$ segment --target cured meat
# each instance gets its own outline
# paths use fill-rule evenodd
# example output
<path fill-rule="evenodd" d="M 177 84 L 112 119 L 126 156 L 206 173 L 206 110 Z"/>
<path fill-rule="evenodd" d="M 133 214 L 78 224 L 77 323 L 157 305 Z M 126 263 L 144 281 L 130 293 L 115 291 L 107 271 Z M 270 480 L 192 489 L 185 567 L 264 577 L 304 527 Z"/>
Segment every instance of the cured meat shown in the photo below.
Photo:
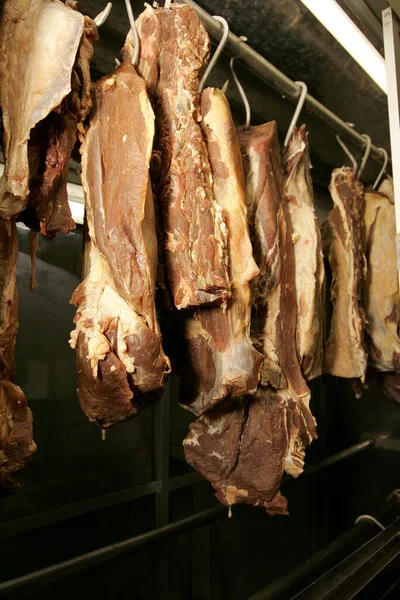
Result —
<path fill-rule="evenodd" d="M 287 427 L 285 411 L 281 409 L 280 401 L 276 396 L 280 394 L 269 387 L 257 391 L 256 396 L 222 405 L 206 413 L 190 426 L 190 433 L 184 441 L 185 458 L 193 467 L 210 481 L 215 489 L 217 498 L 224 504 L 228 506 L 238 503 L 243 503 L 265 507 L 270 514 L 287 514 L 287 501 L 279 492 L 287 449 Z"/>
<path fill-rule="evenodd" d="M 0 217 L 9 218 L 19 213 L 25 208 L 29 191 L 28 139 L 33 128 L 56 108 L 71 90 L 71 75 L 77 51 L 84 28 L 84 18 L 80 13 L 67 7 L 59 0 L 7 0 L 4 6 L 0 32 L 0 106 L 4 125 L 3 146 L 5 158 L 5 170 L 0 182 Z"/>
<path fill-rule="evenodd" d="M 242 151 L 247 193 L 250 226 L 254 240 L 254 253 L 261 274 L 253 280 L 252 338 L 257 349 L 264 354 L 265 359 L 261 371 L 261 386 L 269 385 L 279 391 L 283 410 L 291 406 L 298 416 L 291 420 L 291 429 L 288 433 L 290 443 L 285 468 L 290 474 L 297 475 L 302 471 L 303 461 L 297 458 L 304 455 L 304 449 L 316 436 L 314 419 L 309 408 L 310 391 L 301 372 L 296 346 L 297 303 L 296 298 L 295 264 L 291 225 L 287 205 L 284 201 L 284 182 L 276 123 L 271 122 L 240 132 L 239 137 Z"/>
<path fill-rule="evenodd" d="M 112 76 L 101 79 L 94 87 L 94 106 L 83 146 L 82 169 L 90 244 L 90 265 L 86 264 L 89 274 L 73 294 L 72 302 L 77 305 L 76 328 L 71 335 L 70 345 L 77 348 L 78 392 L 82 408 L 91 420 L 106 428 L 135 415 L 137 411 L 156 399 L 161 392 L 169 367 L 169 361 L 163 352 L 155 305 L 155 286 L 157 266 L 157 247 L 153 201 L 149 179 L 149 169 L 154 131 L 154 117 L 147 95 L 144 81 L 138 76 L 129 61 L 125 61 Z"/>
<path fill-rule="evenodd" d="M 93 41 L 98 39 L 97 27 L 93 20 L 84 16 L 84 29 L 72 72 L 71 91 L 61 104 L 44 119 L 32 130 L 28 147 L 30 178 L 30 191 L 27 207 L 20 216 L 21 220 L 34 231 L 38 231 L 51 238 L 58 232 L 67 232 L 75 229 L 76 225 L 72 218 L 68 200 L 67 188 L 68 174 L 68 163 L 78 135 L 84 132 L 83 125 L 91 106 L 90 90 L 91 86 L 90 71 L 90 63 L 93 56 Z"/>
<path fill-rule="evenodd" d="M 344 167 L 333 171 L 330 190 L 334 205 L 323 228 L 323 236 L 332 273 L 331 296 L 333 311 L 329 336 L 326 346 L 324 372 L 335 376 L 347 378 L 359 378 L 364 381 L 367 364 L 367 353 L 364 344 L 365 313 L 362 301 L 362 297 L 366 279 L 366 261 L 362 246 L 363 186 L 356 178 L 351 168 Z"/>
<path fill-rule="evenodd" d="M 400 373 L 400 340 L 399 336 L 400 304 L 397 267 L 395 209 L 393 201 L 387 195 L 371 190 L 364 190 L 363 231 L 363 249 L 367 260 L 368 268 L 363 297 L 366 314 L 366 344 L 368 352 L 368 365 L 380 371 L 395 371 Z"/>
<path fill-rule="evenodd" d="M 15 222 L 0 220 L 0 495 L 12 492 L 18 486 L 14 476 L 26 466 L 32 454 L 37 448 L 32 438 L 32 415 L 27 405 L 25 396 L 21 389 L 13 383 L 14 373 L 14 351 L 18 324 L 17 319 L 18 297 L 16 286 L 16 268 L 18 253 L 17 239 Z"/>
<path fill-rule="evenodd" d="M 33 131 L 29 143 L 30 193 L 28 199 L 28 205 L 19 218 L 34 231 L 39 231 L 44 235 L 52 238 L 57 231 L 67 232 L 75 229 L 76 225 L 72 218 L 68 200 L 67 188 L 68 174 L 68 161 L 76 141 L 77 121 L 74 115 L 62 109 L 60 112 L 51 112 L 44 120 L 39 123 Z"/>
<path fill-rule="evenodd" d="M 158 126 L 155 148 L 161 152 L 161 175 L 157 193 L 159 197 L 165 234 L 164 246 L 169 282 L 175 306 L 179 309 L 204 305 L 224 305 L 230 294 L 227 266 L 227 250 L 226 229 L 222 210 L 213 197 L 212 179 L 208 157 L 200 126 L 198 87 L 198 74 L 208 58 L 210 45 L 207 33 L 195 12 L 188 6 L 173 3 L 169 9 L 147 7 L 136 22 L 141 44 L 138 72 L 146 79 L 150 96 L 154 104 Z M 125 56 L 131 53 L 131 39 L 128 35 Z"/>
<path fill-rule="evenodd" d="M 323 260 L 321 234 L 314 208 L 314 200 L 310 169 L 309 149 L 306 129 L 304 125 L 300 129 L 295 128 L 283 154 L 283 164 L 285 172 L 285 194 L 292 231 L 294 246 L 296 290 L 297 304 L 297 323 L 296 334 L 297 352 L 304 377 L 309 380 L 319 376 L 322 372 L 324 352 L 325 302 L 325 273 Z"/>
<path fill-rule="evenodd" d="M 233 398 L 256 391 L 263 357 L 252 345 L 250 337 L 251 303 L 249 283 L 259 272 L 253 256 L 248 227 L 244 177 L 239 144 L 228 103 L 224 94 L 218 89 L 208 88 L 201 94 L 201 123 L 212 170 L 214 198 L 223 209 L 228 229 L 229 275 L 232 287 L 232 296 L 225 308 L 199 308 L 194 315 L 185 319 L 185 349 L 183 354 L 186 359 L 181 370 L 180 401 L 198 416 L 229 396 Z"/>

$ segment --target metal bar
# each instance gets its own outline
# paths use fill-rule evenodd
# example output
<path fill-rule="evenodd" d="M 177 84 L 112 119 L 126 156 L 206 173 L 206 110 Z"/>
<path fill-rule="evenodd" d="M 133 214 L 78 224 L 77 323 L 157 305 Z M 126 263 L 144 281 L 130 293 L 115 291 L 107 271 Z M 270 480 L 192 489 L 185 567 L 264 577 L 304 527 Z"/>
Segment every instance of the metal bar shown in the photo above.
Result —
<path fill-rule="evenodd" d="M 296 596 L 296 600 L 320 600 L 323 598 L 330 599 L 336 597 L 336 590 L 341 587 L 345 580 L 352 577 L 357 570 L 367 563 L 371 558 L 375 556 L 393 540 L 400 535 L 400 518 L 396 518 L 396 520 L 388 527 L 377 535 L 355 552 L 349 556 L 336 567 L 327 573 Z"/>
<path fill-rule="evenodd" d="M 375 15 L 366 4 L 363 0 L 344 0 L 344 2 L 356 17 L 359 21 L 373 36 L 377 42 L 382 43 L 383 39 L 382 31 L 382 27 L 380 22 Z"/>
<path fill-rule="evenodd" d="M 271 63 L 232 33 L 231 31 L 228 36 L 224 51 L 240 60 L 258 77 L 277 92 L 295 104 L 297 104 L 301 91 L 298 85 L 284 74 Z M 366 147 L 366 141 L 363 137 L 340 118 L 312 96 L 307 93 L 304 109 L 320 121 L 326 123 L 329 127 L 343 138 L 352 143 L 355 148 L 364 151 Z M 221 37 L 223 28 L 221 24 L 192 0 L 182 0 L 194 9 L 205 26 L 212 38 L 219 41 Z M 383 164 L 383 157 L 379 148 L 372 144 L 371 148 L 370 157 L 378 163 Z"/>
<path fill-rule="evenodd" d="M 156 480 L 146 483 L 124 489 L 109 494 L 60 507 L 55 509 L 6 522 L 0 523 L 0 539 L 43 527 L 49 525 L 69 519 L 77 517 L 106 508 L 131 501 L 157 492 L 159 484 Z M 193 471 L 183 475 L 170 478 L 168 482 L 168 489 L 171 491 L 187 487 L 204 480 L 197 472 Z"/>
<path fill-rule="evenodd" d="M 393 160 L 393 176 L 395 205 L 396 227 L 397 265 L 400 285 L 400 39 L 398 21 L 392 9 L 388 8 L 382 12 L 382 16 L 384 43 L 385 56 L 387 76 L 388 98 L 389 122 L 391 147 Z"/>
<path fill-rule="evenodd" d="M 352 446 L 331 456 L 330 456 L 315 464 L 305 468 L 304 471 L 303 476 L 308 476 L 313 475 L 342 461 L 368 449 L 372 448 L 375 444 L 375 438 L 369 438 Z"/>
<path fill-rule="evenodd" d="M 226 506 L 219 506 L 191 516 L 187 518 L 164 526 L 143 534 L 74 558 L 0 584 L 0 598 L 35 585 L 68 575 L 72 573 L 111 559 L 123 553 L 130 551 L 147 544 L 153 543 L 170 536 L 193 530 L 205 524 L 227 516 L 228 512 Z M 366 440 L 347 449 L 305 470 L 305 474 L 313 474 L 338 462 L 356 454 L 374 445 L 374 440 Z"/>
<path fill-rule="evenodd" d="M 344 582 L 325 599 L 327 600 L 353 600 L 357 595 L 365 589 L 369 584 L 400 555 L 400 540 L 397 539 L 388 544 L 366 562 L 358 571 L 353 574 L 350 582 Z"/>
<path fill-rule="evenodd" d="M 228 517 L 228 509 L 222 505 L 200 513 L 129 539 L 99 549 L 76 557 L 0 584 L 0 598 L 8 597 L 28 591 L 32 592 L 43 584 L 53 582 L 58 579 L 115 558 L 123 554 L 178 534 L 193 530 L 217 519 Z"/>
<path fill-rule="evenodd" d="M 147 483 L 99 497 L 27 517 L 0 524 L 0 539 L 49 525 L 58 522 L 123 503 L 148 495 L 156 493 L 159 484 L 155 481 Z M 305 468 L 302 477 L 311 475 L 346 458 L 374 446 L 375 440 L 371 438 L 353 446 L 318 463 Z M 168 487 L 171 491 L 192 485 L 204 480 L 197 472 L 191 472 L 184 475 L 171 478 L 168 483 Z M 283 484 L 296 480 L 290 477 L 284 477 Z M 390 444 L 390 439 L 385 441 Z"/>
<path fill-rule="evenodd" d="M 376 439 L 376 447 L 380 449 L 388 450 L 389 451 L 400 452 L 400 440 L 398 439 L 388 437 L 384 437 L 378 436 Z"/>
<path fill-rule="evenodd" d="M 303 562 L 293 570 L 278 579 L 274 581 L 263 589 L 255 593 L 249 600 L 287 600 L 294 597 L 297 591 L 303 589 L 306 584 L 320 573 L 331 569 L 333 565 L 337 564 L 345 554 L 352 551 L 355 545 L 367 541 L 366 534 L 374 529 L 370 522 L 359 522 L 357 525 L 337 538 L 311 558 Z M 384 509 L 379 513 L 378 518 L 383 521 L 391 514 L 394 508 L 399 506 L 399 499 L 394 497 L 387 502 Z"/>

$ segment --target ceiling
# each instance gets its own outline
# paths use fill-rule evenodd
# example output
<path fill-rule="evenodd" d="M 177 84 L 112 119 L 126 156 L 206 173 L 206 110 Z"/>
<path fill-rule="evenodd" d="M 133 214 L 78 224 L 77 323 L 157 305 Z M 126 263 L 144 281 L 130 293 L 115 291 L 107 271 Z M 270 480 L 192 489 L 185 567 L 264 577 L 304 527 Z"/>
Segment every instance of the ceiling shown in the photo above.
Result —
<path fill-rule="evenodd" d="M 231 30 L 238 35 L 246 35 L 251 46 L 293 80 L 306 82 L 310 93 L 344 120 L 353 123 L 359 132 L 369 134 L 374 144 L 389 149 L 389 134 L 386 96 L 380 89 L 303 5 L 299 0 L 198 0 L 199 4 L 211 14 L 224 16 L 228 20 Z M 239 65 L 237 73 L 248 95 L 252 110 L 252 123 L 256 124 L 276 118 L 282 139 L 295 109 L 292 104 L 279 96 L 256 77 Z M 114 0 L 111 14 L 106 22 L 100 29 L 100 41 L 96 43 L 94 60 L 92 65 L 93 77 L 97 78 L 112 71 L 129 26 L 126 14 L 124 0 Z M 327 126 L 302 113 L 300 120 L 306 122 L 309 128 L 315 182 L 322 188 L 327 188 L 331 170 L 345 162 L 345 156 L 336 142 L 334 134 Z M 228 59 L 222 56 L 208 81 L 208 85 L 221 86 L 229 76 Z M 241 100 L 232 84 L 227 92 L 235 118 L 239 124 L 244 120 L 244 113 Z M 107 2 L 99 4 L 98 0 L 79 0 L 78 7 L 80 11 L 94 18 Z M 380 19 L 380 12 L 388 3 L 384 0 L 366 0 L 365 4 L 375 18 Z M 370 160 L 365 173 L 366 181 L 374 179 L 379 167 Z M 346 5 L 346 9 L 379 49 L 380 44 Z M 136 17 L 143 9 L 143 1 L 132 0 L 132 6 Z M 363 4 L 362 0 L 355 0 L 359 4 Z"/>

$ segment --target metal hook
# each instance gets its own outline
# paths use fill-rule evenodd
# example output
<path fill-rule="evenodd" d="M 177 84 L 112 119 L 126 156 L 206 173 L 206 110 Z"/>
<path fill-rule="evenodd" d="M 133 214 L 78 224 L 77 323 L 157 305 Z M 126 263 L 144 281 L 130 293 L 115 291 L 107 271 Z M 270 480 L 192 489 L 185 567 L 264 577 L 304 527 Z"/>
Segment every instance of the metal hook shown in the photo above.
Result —
<path fill-rule="evenodd" d="M 133 37 L 134 43 L 134 47 L 133 54 L 131 62 L 134 67 L 136 67 L 138 62 L 140 47 L 140 43 L 131 6 L 130 0 L 125 0 L 125 3 L 129 21 Z"/>
<path fill-rule="evenodd" d="M 391 492 L 391 493 L 386 500 L 390 501 L 394 495 L 395 496 L 400 500 L 400 489 L 395 489 L 395 490 Z"/>
<path fill-rule="evenodd" d="M 209 75 L 214 67 L 216 62 L 221 54 L 226 44 L 229 33 L 229 25 L 225 18 L 218 16 L 213 15 L 213 18 L 218 21 L 223 25 L 223 34 L 214 54 L 211 59 L 203 76 L 199 84 L 198 92 L 201 93 L 203 89 L 205 83 Z"/>
<path fill-rule="evenodd" d="M 381 530 L 385 530 L 386 528 L 374 517 L 370 515 L 364 514 L 366 515 L 361 515 L 356 518 L 355 523 L 356 524 L 357 524 L 364 521 L 368 521 L 373 523 L 378 526 Z"/>
<path fill-rule="evenodd" d="M 377 177 L 372 187 L 372 189 L 376 189 L 382 177 L 385 172 L 388 162 L 388 155 L 387 151 L 383 148 L 379 148 L 384 157 L 384 162 L 382 168 Z"/>
<path fill-rule="evenodd" d="M 290 124 L 284 141 L 284 145 L 285 147 L 288 143 L 295 127 L 299 116 L 303 107 L 308 91 L 307 85 L 301 81 L 294 82 L 301 88 L 301 93 L 299 97 L 298 103 Z"/>
<path fill-rule="evenodd" d="M 361 161 L 361 163 L 358 171 L 357 178 L 360 179 L 369 157 L 370 152 L 372 143 L 371 138 L 370 136 L 366 134 L 362 134 L 362 136 L 366 141 L 366 147 L 364 155 Z"/>
<path fill-rule="evenodd" d="M 355 174 L 356 174 L 358 166 L 358 164 L 356 160 L 350 151 L 341 139 L 339 135 L 335 135 L 336 139 L 339 144 L 342 148 L 350 160 L 351 160 L 354 173 Z"/>
<path fill-rule="evenodd" d="M 244 128 L 245 130 L 249 129 L 251 120 L 251 110 L 250 105 L 245 92 L 238 78 L 234 69 L 234 64 L 235 58 L 231 58 L 230 63 L 230 67 L 231 73 L 240 95 L 244 105 L 245 109 L 246 116 Z M 229 84 L 229 78 L 223 86 L 222 91 L 225 93 Z M 243 36 L 240 36 L 240 41 L 247 42 L 247 37 Z"/>
<path fill-rule="evenodd" d="M 111 11 L 112 7 L 112 3 L 108 2 L 105 8 L 93 19 L 97 27 L 99 27 L 104 24 L 104 23 L 107 19 Z"/>
<path fill-rule="evenodd" d="M 164 8 L 169 9 L 170 9 L 171 0 L 165 0 L 165 3 Z"/>

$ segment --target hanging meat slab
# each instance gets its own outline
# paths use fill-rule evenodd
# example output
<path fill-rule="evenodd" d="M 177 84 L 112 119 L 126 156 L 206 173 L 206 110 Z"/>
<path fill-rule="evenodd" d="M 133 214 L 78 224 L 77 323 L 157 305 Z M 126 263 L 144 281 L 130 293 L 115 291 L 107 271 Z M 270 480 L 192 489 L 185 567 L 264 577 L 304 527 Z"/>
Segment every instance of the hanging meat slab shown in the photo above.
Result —
<path fill-rule="evenodd" d="M 363 298 L 366 315 L 366 344 L 368 352 L 368 365 L 380 371 L 395 371 L 400 373 L 400 340 L 399 336 L 400 304 L 397 269 L 395 207 L 389 196 L 382 193 L 366 189 L 364 193 L 363 228 L 363 249 L 367 260 L 368 268 L 367 277 L 365 281 Z"/>
<path fill-rule="evenodd" d="M 302 374 L 296 346 L 297 312 L 295 263 L 291 223 L 287 204 L 284 200 L 284 179 L 276 123 L 271 122 L 239 132 L 239 140 L 241 145 L 246 183 L 249 218 L 255 257 L 261 274 L 252 281 L 253 308 L 252 315 L 252 339 L 257 349 L 264 354 L 265 359 L 261 371 L 261 386 L 270 386 L 279 392 L 281 410 L 291 412 L 288 431 L 289 447 L 285 462 L 285 470 L 294 476 L 299 475 L 303 470 L 305 448 L 316 436 L 315 422 L 309 407 L 310 391 Z"/>
<path fill-rule="evenodd" d="M 324 371 L 329 374 L 345 378 L 359 378 L 364 382 L 367 364 L 367 354 L 364 342 L 364 331 L 366 320 L 362 298 L 366 280 L 367 269 L 362 240 L 363 200 L 363 188 L 351 168 L 345 167 L 333 171 L 330 187 L 334 207 L 330 212 L 322 232 L 325 247 L 332 273 L 331 296 L 333 307 L 329 338 L 326 345 Z"/>
<path fill-rule="evenodd" d="M 154 131 L 154 117 L 143 80 L 138 76 L 129 61 L 125 61 L 112 76 L 101 79 L 94 87 L 94 104 L 90 119 L 90 125 L 83 144 L 82 175 L 90 240 L 89 274 L 73 294 L 72 302 L 77 305 L 76 328 L 71 335 L 71 346 L 77 349 L 78 393 L 82 407 L 89 418 L 105 428 L 132 417 L 141 409 L 159 397 L 169 370 L 169 361 L 163 351 L 155 304 L 155 289 L 157 265 L 157 244 L 153 200 L 149 178 L 149 169 Z"/>
<path fill-rule="evenodd" d="M 141 49 L 138 71 L 147 82 L 149 94 L 155 109 L 158 126 L 155 149 L 161 152 L 161 173 L 157 194 L 160 200 L 163 224 L 165 235 L 164 246 L 169 282 L 175 306 L 179 309 L 204 305 L 225 305 L 230 293 L 227 265 L 227 233 L 222 210 L 214 198 L 211 172 L 206 146 L 201 132 L 198 87 L 198 74 L 208 59 L 210 44 L 207 32 L 194 11 L 188 6 L 173 3 L 170 8 L 154 9 L 148 5 L 137 21 Z M 124 52 L 129 56 L 131 52 L 131 39 L 129 35 Z"/>
<path fill-rule="evenodd" d="M 80 42 L 72 72 L 71 91 L 58 107 L 54 110 L 31 131 L 28 147 L 29 168 L 30 174 L 28 205 L 19 218 L 31 229 L 51 238 L 58 232 L 66 233 L 77 227 L 71 215 L 67 192 L 68 172 L 68 163 L 77 139 L 84 131 L 83 125 L 91 106 L 91 94 L 90 62 L 93 56 L 93 42 L 98 39 L 97 27 L 93 20 L 84 16 L 84 31 Z"/>
<path fill-rule="evenodd" d="M 180 372 L 181 378 L 180 401 L 198 416 L 229 396 L 233 398 L 256 391 L 263 357 L 253 346 L 250 337 L 251 304 L 250 282 L 259 272 L 254 260 L 248 227 L 244 177 L 239 143 L 228 103 L 220 89 L 208 88 L 201 94 L 201 123 L 212 170 L 214 198 L 224 211 L 228 233 L 229 275 L 232 287 L 232 297 L 228 300 L 227 307 L 201 308 L 185 319 L 185 346 L 182 355 L 184 362 Z"/>
<path fill-rule="evenodd" d="M 21 0 L 7 0 L 4 6 L 0 32 L 0 105 L 4 127 L 3 144 L 5 159 L 5 170 L 0 182 L 0 217 L 9 218 L 19 213 L 25 208 L 29 191 L 28 141 L 33 128 L 58 106 L 71 90 L 71 76 L 78 48 L 84 28 L 84 18 L 80 13 L 67 7 L 59 0 L 32 0 L 28 2 Z"/>
<path fill-rule="evenodd" d="M 16 270 L 18 254 L 17 234 L 14 220 L 6 221 L 0 219 L 0 496 L 14 491 L 18 485 L 15 478 L 16 474 L 26 466 L 36 447 L 32 437 L 32 415 L 30 410 L 27 406 L 25 395 L 19 387 L 13 383 L 14 375 L 14 353 L 17 329 L 18 294 L 16 287 Z"/>
<path fill-rule="evenodd" d="M 322 374 L 324 351 L 325 317 L 325 276 L 320 229 L 315 212 L 313 190 L 310 169 L 309 149 L 306 129 L 304 125 L 300 129 L 295 128 L 283 154 L 283 163 L 285 174 L 285 194 L 292 231 L 294 248 L 297 307 L 297 321 L 296 336 L 297 350 L 303 374 L 306 380 L 310 380 Z"/>
<path fill-rule="evenodd" d="M 239 502 L 263 507 L 271 514 L 287 514 L 287 501 L 279 492 L 287 450 L 287 429 L 286 416 L 278 397 L 279 393 L 268 387 L 257 391 L 256 395 L 222 405 L 206 413 L 190 426 L 190 431 L 184 442 L 185 457 L 194 468 L 211 482 L 216 491 L 217 498 L 228 507 Z"/>

